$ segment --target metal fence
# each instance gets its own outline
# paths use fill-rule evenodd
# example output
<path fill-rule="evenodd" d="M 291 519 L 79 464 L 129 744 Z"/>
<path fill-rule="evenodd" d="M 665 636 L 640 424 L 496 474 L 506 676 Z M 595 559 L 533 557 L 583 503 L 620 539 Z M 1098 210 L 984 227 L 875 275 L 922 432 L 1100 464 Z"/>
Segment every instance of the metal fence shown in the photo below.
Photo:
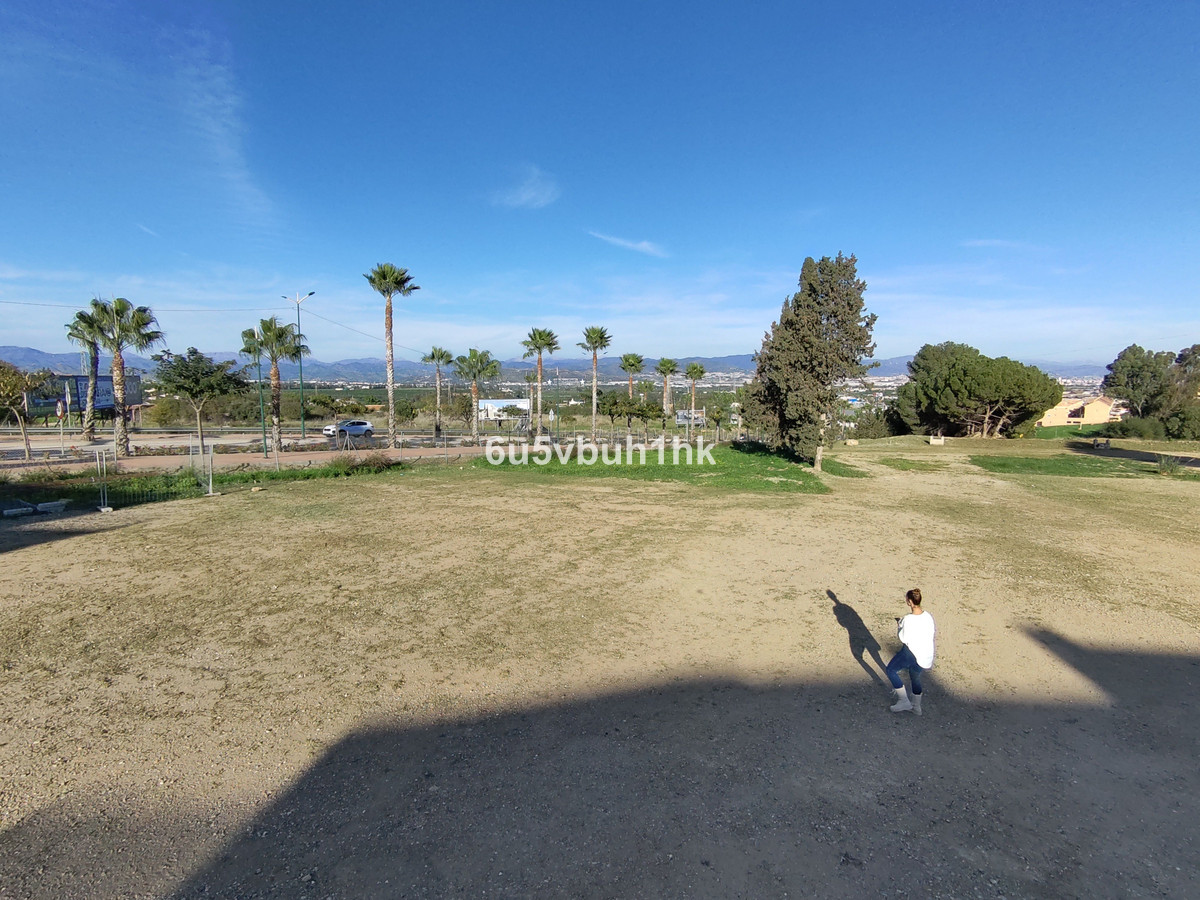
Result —
<path fill-rule="evenodd" d="M 17 480 L 0 483 L 0 506 L 6 518 L 30 514 L 95 509 L 115 509 L 162 501 L 202 496 L 208 488 L 208 473 L 201 461 L 176 473 L 161 475 L 116 475 L 111 451 L 95 451 L 96 468 L 94 473 L 67 478 L 57 478 L 46 481 Z"/>

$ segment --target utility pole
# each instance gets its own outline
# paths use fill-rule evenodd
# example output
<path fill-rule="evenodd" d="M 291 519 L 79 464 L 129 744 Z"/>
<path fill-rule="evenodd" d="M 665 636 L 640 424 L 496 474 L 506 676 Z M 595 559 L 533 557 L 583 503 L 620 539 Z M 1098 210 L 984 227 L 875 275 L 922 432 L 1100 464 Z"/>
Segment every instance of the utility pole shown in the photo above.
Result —
<path fill-rule="evenodd" d="M 303 365 L 303 355 L 301 354 L 299 360 L 300 407 L 301 433 L 302 440 L 306 437 L 306 426 L 304 400 Z M 283 295 L 283 299 L 296 303 L 297 315 L 297 341 L 301 340 L 302 335 L 300 321 L 300 306 L 303 301 L 315 294 L 315 290 L 301 297 L 298 292 L 294 298 Z"/>

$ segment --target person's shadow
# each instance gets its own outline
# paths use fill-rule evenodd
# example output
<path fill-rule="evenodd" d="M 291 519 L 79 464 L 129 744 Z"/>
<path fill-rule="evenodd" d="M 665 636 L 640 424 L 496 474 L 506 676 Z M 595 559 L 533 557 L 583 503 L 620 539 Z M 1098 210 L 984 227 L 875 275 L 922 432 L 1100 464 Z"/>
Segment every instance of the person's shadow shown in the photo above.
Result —
<path fill-rule="evenodd" d="M 886 672 L 886 666 L 880 655 L 881 646 L 871 633 L 857 612 L 850 606 L 841 602 L 832 590 L 827 589 L 826 594 L 833 602 L 834 614 L 839 624 L 847 631 L 852 655 L 877 684 L 884 684 L 884 680 L 869 664 L 863 656 L 869 653 L 881 672 Z"/>

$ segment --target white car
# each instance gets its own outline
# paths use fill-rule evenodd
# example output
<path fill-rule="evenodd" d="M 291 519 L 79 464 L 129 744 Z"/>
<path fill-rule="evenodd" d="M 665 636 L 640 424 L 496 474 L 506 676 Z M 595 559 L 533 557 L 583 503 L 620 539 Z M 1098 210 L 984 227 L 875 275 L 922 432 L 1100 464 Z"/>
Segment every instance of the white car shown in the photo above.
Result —
<path fill-rule="evenodd" d="M 373 424 L 366 420 L 341 420 L 336 423 L 325 426 L 322 431 L 325 436 L 343 438 L 347 436 L 372 438 L 374 431 Z"/>

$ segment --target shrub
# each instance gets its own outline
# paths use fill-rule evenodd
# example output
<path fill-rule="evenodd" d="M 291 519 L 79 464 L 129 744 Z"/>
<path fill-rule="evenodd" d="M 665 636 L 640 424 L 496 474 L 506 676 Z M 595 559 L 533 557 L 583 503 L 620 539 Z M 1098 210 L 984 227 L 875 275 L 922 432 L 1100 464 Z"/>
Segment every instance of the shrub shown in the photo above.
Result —
<path fill-rule="evenodd" d="M 327 462 L 323 468 L 336 475 L 348 475 L 355 469 L 358 464 L 354 457 L 348 454 L 340 454 Z"/>
<path fill-rule="evenodd" d="M 1166 431 L 1163 422 L 1157 419 L 1147 418 L 1130 417 L 1108 425 L 1105 432 L 1107 436 L 1136 438 L 1146 440 L 1163 440 L 1166 436 Z"/>
<path fill-rule="evenodd" d="M 884 413 L 885 422 L 889 435 L 894 436 L 904 435 L 912 433 L 924 433 L 924 429 L 915 430 L 905 419 L 896 401 L 892 400 L 886 406 Z"/>
<path fill-rule="evenodd" d="M 892 434 L 886 411 L 882 408 L 877 406 L 868 406 L 860 409 L 854 419 L 853 427 L 850 431 L 850 436 L 857 439 L 875 439 L 887 437 Z"/>
<path fill-rule="evenodd" d="M 183 401 L 170 397 L 164 397 L 159 399 L 143 413 L 144 419 L 148 424 L 154 427 L 169 427 L 183 423 L 192 424 L 191 411 Z"/>
<path fill-rule="evenodd" d="M 1176 412 L 1166 420 L 1165 426 L 1168 437 L 1180 440 L 1200 440 L 1200 406 L 1190 406 Z"/>
<path fill-rule="evenodd" d="M 352 466 L 350 471 L 376 473 L 385 471 L 395 466 L 397 462 L 381 451 L 375 451 L 365 455 L 357 463 Z"/>

